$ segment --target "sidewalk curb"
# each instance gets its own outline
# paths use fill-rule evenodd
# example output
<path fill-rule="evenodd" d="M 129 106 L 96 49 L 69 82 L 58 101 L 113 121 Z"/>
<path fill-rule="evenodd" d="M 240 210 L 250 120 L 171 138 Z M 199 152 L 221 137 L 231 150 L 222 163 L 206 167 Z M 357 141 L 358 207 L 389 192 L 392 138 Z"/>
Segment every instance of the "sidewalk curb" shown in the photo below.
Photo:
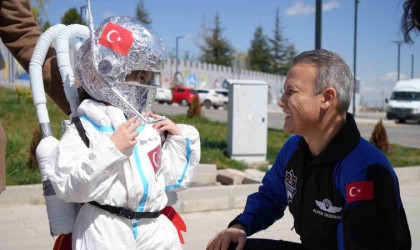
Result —
<path fill-rule="evenodd" d="M 7 186 L 5 191 L 0 194 L 0 207 L 16 205 L 17 204 L 29 204 L 33 205 L 40 204 L 44 204 L 45 200 L 43 196 L 43 191 L 42 184 L 34 184 L 32 185 L 25 185 L 11 186 Z"/>
<path fill-rule="evenodd" d="M 404 167 L 394 168 L 394 170 L 396 173 L 397 174 L 400 185 L 402 185 L 409 182 L 416 182 L 414 181 L 420 182 L 420 166 L 412 166 L 410 167 Z"/>
<path fill-rule="evenodd" d="M 174 206 L 176 210 L 182 213 L 186 213 L 219 210 L 241 208 L 245 206 L 246 199 L 248 195 L 257 191 L 260 184 L 245 184 L 241 185 L 224 185 L 208 186 L 192 187 L 184 191 L 178 193 L 178 201 Z M 45 202 L 41 184 L 36 184 L 32 185 L 7 186 L 7 190 L 0 194 L 0 207 L 9 207 L 18 204 L 44 204 Z M 420 166 L 415 166 L 413 167 L 402 167 L 394 169 L 399 179 L 400 185 L 403 185 L 414 182 L 420 182 Z"/>

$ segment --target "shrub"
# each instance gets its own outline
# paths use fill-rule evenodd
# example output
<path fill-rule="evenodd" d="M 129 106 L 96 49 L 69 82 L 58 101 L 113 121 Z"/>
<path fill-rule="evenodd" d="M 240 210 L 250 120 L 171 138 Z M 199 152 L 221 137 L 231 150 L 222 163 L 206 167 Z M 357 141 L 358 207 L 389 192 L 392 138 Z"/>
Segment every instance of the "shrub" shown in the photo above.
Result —
<path fill-rule="evenodd" d="M 28 146 L 23 145 L 24 138 L 17 133 L 12 133 L 7 135 L 6 158 L 6 181 L 7 185 L 15 185 L 30 184 L 39 183 L 41 179 L 39 173 L 39 169 L 35 168 L 28 168 L 27 159 Z"/>
<path fill-rule="evenodd" d="M 30 100 L 32 100 L 32 94 L 31 89 L 24 87 L 17 87 L 16 90 L 16 92 L 18 96 L 18 98 L 22 98 Z"/>
<path fill-rule="evenodd" d="M 201 105 L 198 97 L 194 97 L 191 102 L 187 111 L 187 116 L 190 118 L 201 116 Z"/>
<path fill-rule="evenodd" d="M 28 166 L 31 168 L 37 167 L 38 166 L 38 162 L 36 156 L 36 149 L 42 138 L 41 131 L 40 127 L 38 126 L 34 131 L 32 135 L 32 139 L 30 144 L 29 153 L 29 157 Z"/>
<path fill-rule="evenodd" d="M 370 139 L 370 142 L 376 146 L 379 149 L 385 153 L 389 152 L 390 150 L 390 145 L 388 141 L 387 134 L 384 126 L 383 125 L 382 120 L 381 118 L 375 126 Z"/>

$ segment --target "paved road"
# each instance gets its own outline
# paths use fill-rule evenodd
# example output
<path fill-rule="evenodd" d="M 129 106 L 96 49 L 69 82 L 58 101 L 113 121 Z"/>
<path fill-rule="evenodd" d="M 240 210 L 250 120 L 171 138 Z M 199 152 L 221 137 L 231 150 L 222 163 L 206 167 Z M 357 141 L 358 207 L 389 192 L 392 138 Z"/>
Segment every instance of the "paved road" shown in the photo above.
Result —
<path fill-rule="evenodd" d="M 359 127 L 362 137 L 369 140 L 373 131 L 374 127 L 381 118 L 386 129 L 389 141 L 394 144 L 398 144 L 409 147 L 416 148 L 420 148 L 420 125 L 415 123 L 397 124 L 393 121 L 385 119 L 385 113 L 361 113 L 356 115 L 356 121 Z M 268 114 L 267 123 L 269 128 L 282 129 L 284 119 L 284 115 L 278 107 L 272 106 L 268 109 Z M 157 104 L 155 107 L 155 112 L 157 113 L 166 115 L 171 114 L 186 114 L 187 108 L 176 105 L 163 105 Z M 225 122 L 227 121 L 227 110 L 219 109 L 218 110 L 202 108 L 202 112 L 208 119 L 216 121 Z"/>

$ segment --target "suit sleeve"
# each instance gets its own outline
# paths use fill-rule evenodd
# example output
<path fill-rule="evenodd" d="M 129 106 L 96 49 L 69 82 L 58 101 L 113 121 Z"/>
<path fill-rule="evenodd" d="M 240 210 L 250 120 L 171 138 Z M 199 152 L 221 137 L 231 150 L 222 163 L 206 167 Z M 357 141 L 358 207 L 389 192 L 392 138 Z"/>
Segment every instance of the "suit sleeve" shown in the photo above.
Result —
<path fill-rule="evenodd" d="M 2 41 L 14 57 L 24 69 L 28 72 L 31 58 L 38 39 L 42 32 L 39 26 L 36 22 L 31 11 L 28 1 L 24 0 L 4 0 L 0 2 L 1 7 L 0 14 L 0 36 Z M 43 66 L 43 75 L 45 91 L 53 100 L 65 114 L 69 114 L 70 108 L 65 96 L 58 67 L 54 49 L 51 48 L 46 55 L 46 60 Z"/>
<path fill-rule="evenodd" d="M 118 169 L 122 168 L 123 164 L 127 157 L 116 148 L 109 137 L 91 134 L 89 149 L 83 142 L 74 126 L 70 126 L 51 155 L 46 166 L 46 172 L 53 186 L 57 196 L 61 199 L 68 202 L 88 202 L 94 200 L 100 202 L 109 203 L 110 201 L 103 200 L 104 196 L 103 194 L 109 192 L 118 174 Z M 85 124 L 85 128 L 89 127 Z"/>
<path fill-rule="evenodd" d="M 368 168 L 366 175 L 366 181 L 373 183 L 373 198 L 369 200 L 355 201 L 350 203 L 346 203 L 346 208 L 343 214 L 343 243 L 345 249 L 411 249 L 407 246 L 411 245 L 410 235 L 406 218 L 399 194 L 397 179 L 384 167 L 377 165 L 373 165 Z"/>
<path fill-rule="evenodd" d="M 246 205 L 243 213 L 230 223 L 229 226 L 236 224 L 240 224 L 245 228 L 247 236 L 249 236 L 257 232 L 267 228 L 279 219 L 283 217 L 285 208 L 287 207 L 287 199 L 286 190 L 284 182 L 284 163 L 282 157 L 281 158 L 282 150 L 277 157 L 275 162 L 272 167 L 267 173 L 263 179 L 262 184 L 256 193 L 250 195 L 247 199 Z"/>
<path fill-rule="evenodd" d="M 183 190 L 187 188 L 193 176 L 195 169 L 200 161 L 201 153 L 201 149 L 199 133 L 193 126 L 182 124 L 178 124 L 178 127 L 182 130 L 182 135 L 168 135 L 168 136 L 163 145 L 161 155 L 161 163 L 162 173 L 165 179 L 166 191 L 170 192 Z"/>

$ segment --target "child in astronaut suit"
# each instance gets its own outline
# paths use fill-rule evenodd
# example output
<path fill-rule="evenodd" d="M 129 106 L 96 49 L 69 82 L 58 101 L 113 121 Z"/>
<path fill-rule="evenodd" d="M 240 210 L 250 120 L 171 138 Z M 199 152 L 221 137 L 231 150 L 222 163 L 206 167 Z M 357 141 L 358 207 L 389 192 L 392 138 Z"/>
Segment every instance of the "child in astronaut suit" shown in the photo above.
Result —
<path fill-rule="evenodd" d="M 156 88 L 151 87 L 155 74 L 163 69 L 166 59 L 164 48 L 162 42 L 154 31 L 139 21 L 129 17 L 111 17 L 103 22 L 80 48 L 76 56 L 75 71 L 79 84 L 91 98 L 84 100 L 78 108 L 79 126 L 76 121 L 68 128 L 50 159 L 47 172 L 56 193 L 59 198 L 69 202 L 84 203 L 78 214 L 73 231 L 72 240 L 72 249 L 181 249 L 177 231 L 169 219 L 160 213 L 168 204 L 168 193 L 175 192 L 186 188 L 200 159 L 200 141 L 198 131 L 190 125 L 175 124 L 170 120 L 151 113 Z M 87 142 L 82 140 L 84 134 L 87 138 Z"/>

